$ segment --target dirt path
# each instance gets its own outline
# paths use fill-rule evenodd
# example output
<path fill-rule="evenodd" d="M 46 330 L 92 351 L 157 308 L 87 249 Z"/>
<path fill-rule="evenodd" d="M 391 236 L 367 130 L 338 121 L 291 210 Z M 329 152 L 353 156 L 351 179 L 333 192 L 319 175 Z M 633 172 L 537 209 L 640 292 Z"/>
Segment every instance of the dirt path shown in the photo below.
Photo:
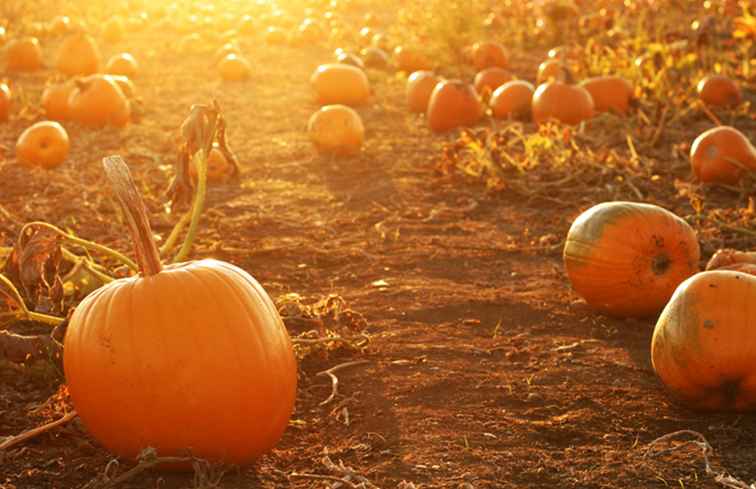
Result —
<path fill-rule="evenodd" d="M 20 222 L 41 218 L 128 251 L 99 169 L 99 158 L 115 151 L 124 155 L 148 191 L 158 233 L 165 233 L 173 219 L 160 214 L 160 192 L 167 186 L 172 158 L 171 135 L 191 105 L 217 97 L 227 116 L 230 142 L 244 166 L 240 184 L 213 188 L 195 256 L 214 256 L 240 265 L 260 280 L 273 297 L 292 291 L 312 300 L 334 292 L 367 319 L 372 342 L 365 352 L 336 351 L 327 357 L 315 354 L 302 361 L 298 399 L 292 423 L 278 449 L 251 469 L 227 474 L 218 488 L 316 488 L 324 483 L 290 473 L 331 474 L 321 461 L 325 453 L 383 488 L 397 487 L 402 481 L 426 488 L 515 488 L 718 487 L 704 473 L 695 446 L 657 459 L 643 459 L 646 444 L 662 434 L 686 428 L 702 431 L 722 457 L 721 464 L 747 480 L 755 477 L 753 444 L 756 425 L 752 417 L 710 416 L 687 412 L 669 401 L 649 366 L 648 353 L 652 321 L 618 321 L 593 314 L 569 291 L 561 266 L 559 243 L 575 213 L 548 204 L 529 205 L 434 173 L 433 160 L 445 138 L 431 136 L 421 119 L 404 111 L 403 80 L 373 71 L 374 103 L 359 110 L 368 131 L 364 152 L 356 159 L 336 160 L 314 156 L 303 127 L 315 107 L 307 81 L 314 66 L 331 58 L 327 49 L 264 48 L 248 41 L 243 45 L 256 70 L 250 83 L 222 85 L 206 68 L 208 56 L 176 57 L 171 48 L 151 50 L 157 39 L 142 35 L 116 47 L 145 53 L 143 78 L 136 80 L 145 106 L 141 121 L 125 130 L 92 132 L 68 125 L 73 142 L 72 160 L 55 175 L 18 169 L 12 156 L 0 168 L 1 205 Z M 9 453 L 0 462 L 0 488 L 76 488 L 102 471 L 109 458 L 75 423 Z M 28 414 L 57 388 L 54 372 L 0 366 L 0 434 L 15 433 L 40 423 L 46 413 Z M 144 474 L 121 488 L 191 487 L 190 476 L 169 474 L 158 487 L 158 474 Z M 368 362 L 339 372 L 340 394 L 326 406 L 319 405 L 331 393 L 328 379 L 315 373 L 352 359 Z M 0 133 L 0 143 L 9 149 L 26 121 L 15 120 Z M 19 77 L 33 101 L 41 89 L 43 77 Z M 6 245 L 16 233 L 19 223 L 3 218 L 0 233 Z"/>

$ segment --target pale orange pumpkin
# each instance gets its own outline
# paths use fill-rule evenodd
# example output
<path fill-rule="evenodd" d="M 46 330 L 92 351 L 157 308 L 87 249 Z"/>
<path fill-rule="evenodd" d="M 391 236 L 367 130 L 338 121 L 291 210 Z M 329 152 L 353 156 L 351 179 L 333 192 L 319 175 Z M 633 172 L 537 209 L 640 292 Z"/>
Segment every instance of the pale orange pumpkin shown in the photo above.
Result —
<path fill-rule="evenodd" d="M 701 79 L 697 86 L 697 92 L 702 101 L 706 104 L 712 106 L 722 107 L 738 105 L 742 100 L 742 94 L 739 85 L 732 79 L 728 77 L 720 75 L 712 75 Z"/>
<path fill-rule="evenodd" d="M 521 119 L 527 119 L 530 117 L 532 100 L 534 89 L 533 85 L 526 81 L 520 80 L 512 80 L 499 87 L 493 92 L 489 102 L 492 112 L 493 117 L 500 119 L 508 118 Z"/>
<path fill-rule="evenodd" d="M 752 346 L 756 340 L 756 327 L 751 311 L 756 298 L 756 275 L 727 270 L 716 270 L 696 274 L 678 287 L 656 323 L 651 344 L 651 359 L 654 370 L 670 392 L 688 407 L 703 410 L 749 411 L 756 409 L 756 376 L 753 371 L 753 355 Z"/>
<path fill-rule="evenodd" d="M 125 126 L 129 122 L 131 115 L 131 108 L 129 102 L 116 82 L 107 75 L 93 75 L 84 79 L 76 80 L 76 87 L 69 96 L 70 118 L 75 121 L 87 126 L 100 127 L 108 125 L 119 127 Z"/>
<path fill-rule="evenodd" d="M 120 53 L 111 57 L 106 64 L 104 71 L 105 73 L 113 75 L 120 75 L 132 79 L 136 77 L 139 70 L 139 66 L 135 58 L 129 53 Z"/>
<path fill-rule="evenodd" d="M 433 69 L 433 63 L 422 53 L 419 50 L 405 46 L 396 46 L 393 52 L 394 61 L 398 69 L 410 73 L 416 71 L 427 71 Z"/>
<path fill-rule="evenodd" d="M 512 80 L 513 76 L 510 72 L 502 68 L 492 67 L 479 71 L 474 78 L 474 85 L 476 92 L 480 95 L 486 94 L 490 95 L 495 90 L 502 85 Z"/>
<path fill-rule="evenodd" d="M 538 86 L 533 95 L 531 108 L 533 119 L 538 125 L 552 120 L 556 120 L 566 124 L 575 125 L 594 116 L 594 103 L 590 94 L 585 88 L 560 82 L 552 81 Z"/>
<path fill-rule="evenodd" d="M 323 105 L 331 104 L 360 105 L 366 103 L 370 95 L 370 87 L 367 77 L 363 71 L 350 65 L 331 63 L 318 66 L 311 76 L 310 82 L 316 94 L 318 102 Z"/>
<path fill-rule="evenodd" d="M 53 85 L 46 87 L 42 94 L 41 100 L 41 104 L 45 112 L 45 116 L 49 119 L 58 121 L 67 120 L 70 116 L 70 111 L 69 98 L 71 94 L 76 88 L 76 84 L 72 81 Z"/>
<path fill-rule="evenodd" d="M 508 57 L 505 48 L 499 43 L 488 41 L 483 42 L 476 42 L 471 48 L 470 55 L 473 66 L 479 71 L 491 67 L 507 68 L 508 64 Z"/>
<path fill-rule="evenodd" d="M 409 109 L 412 112 L 425 113 L 433 90 L 441 78 L 430 71 L 415 71 L 408 78 L 406 89 L 406 96 Z"/>
<path fill-rule="evenodd" d="M 72 35 L 66 38 L 59 47 L 55 64 L 57 70 L 69 76 L 82 75 L 89 75 L 98 72 L 100 68 L 101 59 L 100 52 L 93 37 L 85 33 L 81 32 Z"/>
<path fill-rule="evenodd" d="M 43 67 L 42 51 L 37 37 L 26 37 L 24 38 L 11 40 L 5 48 L 6 67 L 8 71 L 15 72 L 27 72 L 39 70 Z"/>
<path fill-rule="evenodd" d="M 708 130 L 699 135 L 694 141 L 691 147 L 690 154 L 691 166 L 696 179 L 705 183 L 713 183 L 736 184 L 744 172 L 756 170 L 756 150 L 741 132 L 731 126 L 720 126 Z"/>
<path fill-rule="evenodd" d="M 616 76 L 603 76 L 586 79 L 582 81 L 579 85 L 586 89 L 591 95 L 594 103 L 594 108 L 596 112 L 611 112 L 619 114 L 626 114 L 630 106 L 634 93 L 633 87 L 626 79 Z"/>
<path fill-rule="evenodd" d="M 42 121 L 34 124 L 23 131 L 16 142 L 16 155 L 19 162 L 25 165 L 47 169 L 56 167 L 63 163 L 68 155 L 70 146 L 70 142 L 67 132 L 59 123 L 51 121 Z"/>
<path fill-rule="evenodd" d="M 233 53 L 228 53 L 218 64 L 218 70 L 223 80 L 230 81 L 242 81 L 251 77 L 252 73 L 252 67 L 248 60 L 244 57 Z"/>
<path fill-rule="evenodd" d="M 614 316 L 627 317 L 647 317 L 659 312 L 681 282 L 699 270 L 700 250 L 695 231 L 683 220 L 674 214 L 656 205 L 618 201 L 601 203 L 583 212 L 572 224 L 566 238 L 563 255 L 566 272 L 573 289 L 594 309 Z"/>
<path fill-rule="evenodd" d="M 281 437 L 292 413 L 296 393 L 297 367 L 289 335 L 269 295 L 248 272 L 230 263 L 209 259 L 162 266 L 141 201 L 132 182 L 125 164 L 107 167 L 112 180 L 120 183 L 119 199 L 129 211 L 141 274 L 116 280 L 87 295 L 71 315 L 64 342 L 63 365 L 71 400 L 83 424 L 92 436 L 113 453 L 133 460 L 146 448 L 153 447 L 159 456 L 184 456 L 188 453 L 212 462 L 245 465 L 271 449 Z"/>
<path fill-rule="evenodd" d="M 337 104 L 324 106 L 310 117 L 307 128 L 310 139 L 318 152 L 325 154 L 330 154 L 338 156 L 349 156 L 359 153 L 364 141 L 364 127 L 359 114 L 348 106 Z"/>
<path fill-rule="evenodd" d="M 458 80 L 442 80 L 437 83 L 431 94 L 426 115 L 429 126 L 433 132 L 443 132 L 459 127 L 472 125 L 481 119 L 484 114 L 484 108 L 471 85 Z"/>

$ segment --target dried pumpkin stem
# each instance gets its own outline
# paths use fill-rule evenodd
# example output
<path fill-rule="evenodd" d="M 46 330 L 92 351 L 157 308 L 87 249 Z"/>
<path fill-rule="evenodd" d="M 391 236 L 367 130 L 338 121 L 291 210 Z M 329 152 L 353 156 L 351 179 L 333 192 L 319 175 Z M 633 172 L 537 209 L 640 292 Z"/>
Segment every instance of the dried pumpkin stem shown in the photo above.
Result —
<path fill-rule="evenodd" d="M 131 231 L 140 271 L 145 276 L 155 275 L 162 270 L 159 252 L 153 237 L 144 202 L 132 179 L 128 166 L 120 156 L 115 155 L 103 158 L 103 164 L 105 171 L 125 214 Z"/>
<path fill-rule="evenodd" d="M 206 195 L 207 179 L 207 160 L 208 152 L 203 148 L 198 151 L 193 158 L 198 172 L 198 181 L 191 213 L 191 219 L 188 231 L 182 246 L 174 258 L 172 262 L 180 262 L 185 260 L 188 256 L 194 241 L 203 209 Z"/>
<path fill-rule="evenodd" d="M 136 263 L 121 253 L 106 246 L 74 236 L 51 224 L 39 221 L 36 221 L 25 224 L 20 231 L 20 235 L 24 235 L 28 228 L 33 227 L 39 227 L 51 230 L 59 235 L 66 241 L 92 251 L 101 253 L 118 261 L 134 271 L 138 271 L 139 267 Z"/>
<path fill-rule="evenodd" d="M 39 322 L 53 326 L 57 326 L 62 323 L 65 319 L 29 310 L 23 298 L 18 290 L 12 282 L 4 275 L 0 273 L 0 284 L 11 294 L 11 298 L 16 302 L 19 309 L 11 314 L 15 317 L 15 319 L 23 321 L 23 320 Z"/>

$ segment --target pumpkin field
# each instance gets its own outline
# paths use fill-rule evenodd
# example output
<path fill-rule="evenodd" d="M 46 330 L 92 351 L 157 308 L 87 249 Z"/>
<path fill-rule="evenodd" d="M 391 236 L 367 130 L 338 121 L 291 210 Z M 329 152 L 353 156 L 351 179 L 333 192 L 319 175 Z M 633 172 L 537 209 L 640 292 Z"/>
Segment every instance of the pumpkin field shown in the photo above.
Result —
<path fill-rule="evenodd" d="M 756 4 L 751 0 L 0 0 L 0 489 L 223 489 L 756 488 Z"/>

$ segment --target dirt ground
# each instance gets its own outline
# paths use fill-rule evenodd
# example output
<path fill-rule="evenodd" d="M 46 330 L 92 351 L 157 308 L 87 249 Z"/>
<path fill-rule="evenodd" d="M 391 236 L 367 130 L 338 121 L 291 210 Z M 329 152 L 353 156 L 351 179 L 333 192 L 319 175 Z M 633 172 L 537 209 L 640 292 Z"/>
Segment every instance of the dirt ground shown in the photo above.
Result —
<path fill-rule="evenodd" d="M 273 47 L 243 37 L 242 48 L 255 67 L 250 82 L 220 83 L 206 54 L 178 55 L 175 43 L 166 43 L 160 31 L 146 29 L 115 45 L 102 44 L 104 56 L 128 49 L 140 58 L 143 73 L 135 80 L 142 102 L 140 120 L 124 129 L 89 130 L 67 122 L 73 150 L 63 168 L 48 172 L 17 166 L 12 150 L 19 132 L 40 115 L 27 111 L 0 127 L 0 205 L 0 244 L 11 245 L 22 223 L 41 219 L 131 254 L 126 228 L 115 220 L 116 209 L 99 165 L 102 157 L 116 152 L 126 158 L 146 194 L 156 233 L 165 237 L 175 219 L 161 208 L 176 158 L 171 138 L 192 104 L 218 99 L 227 119 L 229 141 L 243 165 L 240 181 L 212 187 L 193 258 L 210 256 L 238 264 L 257 278 L 274 298 L 294 292 L 311 302 L 335 293 L 366 320 L 370 344 L 362 352 L 347 348 L 309 354 L 300 363 L 298 396 L 292 422 L 277 448 L 251 468 L 227 471 L 216 487 L 232 489 L 340 487 L 305 475 L 343 476 L 328 469 L 323 457 L 344 464 L 379 488 L 712 488 L 720 486 L 705 472 L 700 448 L 690 444 L 673 452 L 645 457 L 649 442 L 675 430 L 690 429 L 703 433 L 714 448 L 713 467 L 748 481 L 756 479 L 756 419 L 752 416 L 689 412 L 669 398 L 650 367 L 649 348 L 654 320 L 617 320 L 592 313 L 570 289 L 561 264 L 561 240 L 581 208 L 569 203 L 531 202 L 503 193 L 487 193 L 483 186 L 434 171 L 441 145 L 455 136 L 432 136 L 422 118 L 405 110 L 404 78 L 372 70 L 373 102 L 359 109 L 367 130 L 366 146 L 358 158 L 336 159 L 315 155 L 304 129 L 309 116 L 317 107 L 307 81 L 314 67 L 333 58 L 327 46 Z M 0 489 L 77 489 L 103 472 L 111 457 L 75 421 L 0 455 Z M 63 378 L 52 366 L 1 364 L 0 369 L 0 436 L 13 435 L 60 416 L 67 402 L 54 396 Z M 193 475 L 146 472 L 118 486 L 127 489 L 196 487 Z M 30 101 L 37 101 L 49 73 L 10 76 L 15 89 Z M 331 403 L 320 405 L 331 393 L 330 379 L 315 374 L 335 365 L 359 359 L 367 362 L 338 371 L 339 393 Z M 530 59 L 519 59 L 523 71 L 534 72 Z M 55 39 L 46 40 L 45 54 L 54 52 Z M 14 325 L 16 331 L 41 331 L 28 325 Z"/>

